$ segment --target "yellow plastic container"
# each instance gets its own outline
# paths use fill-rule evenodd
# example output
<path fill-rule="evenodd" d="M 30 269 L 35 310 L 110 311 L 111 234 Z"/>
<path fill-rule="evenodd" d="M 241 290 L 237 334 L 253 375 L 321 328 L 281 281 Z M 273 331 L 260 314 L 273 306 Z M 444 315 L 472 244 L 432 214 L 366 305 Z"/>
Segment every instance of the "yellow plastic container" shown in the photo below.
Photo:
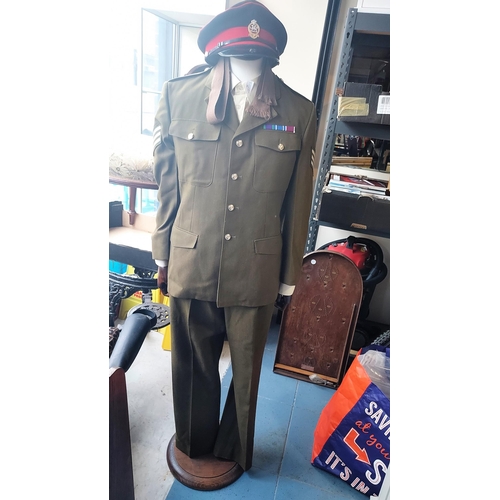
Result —
<path fill-rule="evenodd" d="M 130 309 L 142 303 L 142 291 L 138 291 L 129 297 L 121 300 L 120 307 L 118 315 L 119 319 L 125 320 Z"/>
<path fill-rule="evenodd" d="M 168 325 L 157 331 L 163 334 L 162 349 L 170 351 L 171 349 L 171 328 L 169 323 Z M 154 290 L 158 292 L 158 298 L 157 302 L 162 303 L 167 306 L 169 306 L 169 297 L 162 296 L 159 290 Z"/>

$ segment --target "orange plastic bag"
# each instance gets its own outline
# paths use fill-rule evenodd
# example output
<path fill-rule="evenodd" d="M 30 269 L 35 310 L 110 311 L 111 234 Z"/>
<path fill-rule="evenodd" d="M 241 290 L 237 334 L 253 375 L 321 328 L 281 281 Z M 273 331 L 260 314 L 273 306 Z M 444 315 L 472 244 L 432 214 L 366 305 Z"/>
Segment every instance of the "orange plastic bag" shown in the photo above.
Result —
<path fill-rule="evenodd" d="M 390 463 L 390 401 L 389 396 L 390 374 L 390 348 L 375 345 L 371 345 L 360 350 L 353 361 L 338 389 L 322 411 L 315 430 L 312 454 L 312 465 L 333 474 L 349 484 L 357 490 L 369 496 L 378 495 Z"/>

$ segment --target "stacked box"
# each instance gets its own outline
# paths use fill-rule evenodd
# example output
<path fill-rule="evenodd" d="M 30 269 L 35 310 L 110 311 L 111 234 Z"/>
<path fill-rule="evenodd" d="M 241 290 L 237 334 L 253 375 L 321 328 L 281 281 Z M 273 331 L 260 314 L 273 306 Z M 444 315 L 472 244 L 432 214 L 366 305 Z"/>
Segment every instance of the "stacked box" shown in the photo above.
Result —
<path fill-rule="evenodd" d="M 339 97 L 338 108 L 338 121 L 365 123 L 384 124 L 390 125 L 390 93 L 382 91 L 382 85 L 367 84 L 347 82 L 344 87 L 343 94 Z"/>

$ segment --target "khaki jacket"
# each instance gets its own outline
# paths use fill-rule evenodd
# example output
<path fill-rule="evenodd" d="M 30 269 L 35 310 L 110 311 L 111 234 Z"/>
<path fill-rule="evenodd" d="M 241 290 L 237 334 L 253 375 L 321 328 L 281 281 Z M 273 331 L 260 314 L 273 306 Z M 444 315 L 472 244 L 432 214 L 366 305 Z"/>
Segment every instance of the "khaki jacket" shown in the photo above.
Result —
<path fill-rule="evenodd" d="M 273 303 L 277 296 L 280 282 L 295 286 L 302 263 L 307 234 L 313 187 L 312 158 L 316 137 L 316 115 L 313 103 L 291 89 L 275 76 L 277 106 L 272 107 L 271 119 L 267 120 L 246 114 L 240 125 L 231 96 L 228 100 L 225 122 L 214 126 L 205 119 L 212 78 L 211 71 L 170 80 L 164 84 L 155 123 L 154 175 L 159 186 L 158 194 L 159 206 L 152 241 L 153 258 L 168 261 L 168 291 L 172 296 L 217 302 L 218 307 L 239 306 L 255 307 Z M 264 124 L 295 126 L 295 133 L 262 128 Z"/>

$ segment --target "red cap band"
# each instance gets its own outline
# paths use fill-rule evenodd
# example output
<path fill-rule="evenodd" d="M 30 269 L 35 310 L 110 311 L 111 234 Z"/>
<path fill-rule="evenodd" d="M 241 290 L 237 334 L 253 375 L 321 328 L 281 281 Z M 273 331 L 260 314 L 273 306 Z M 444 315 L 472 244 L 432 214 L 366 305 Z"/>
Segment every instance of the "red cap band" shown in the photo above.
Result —
<path fill-rule="evenodd" d="M 237 40 L 236 44 L 245 44 L 261 45 L 267 47 L 271 45 L 276 49 L 276 40 L 273 35 L 265 30 L 261 29 L 257 38 L 250 37 L 248 27 L 233 27 L 219 34 L 207 43 L 205 52 L 208 53 L 218 46 L 220 43 L 229 42 L 232 40 Z M 264 43 L 258 41 L 262 39 Z"/>

